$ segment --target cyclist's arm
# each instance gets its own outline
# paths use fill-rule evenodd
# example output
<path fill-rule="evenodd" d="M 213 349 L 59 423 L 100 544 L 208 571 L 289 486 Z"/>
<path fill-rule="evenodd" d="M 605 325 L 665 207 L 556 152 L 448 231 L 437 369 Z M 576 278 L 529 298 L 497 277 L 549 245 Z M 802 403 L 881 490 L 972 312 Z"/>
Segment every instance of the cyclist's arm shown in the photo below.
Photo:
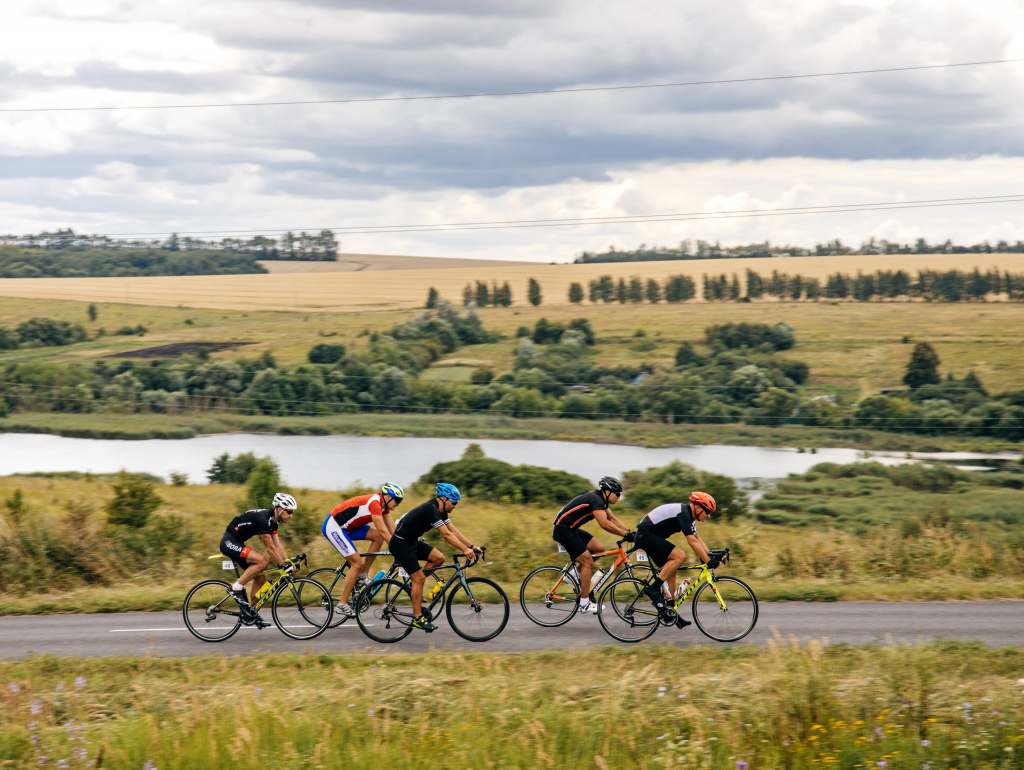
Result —
<path fill-rule="evenodd" d="M 393 517 L 392 513 L 389 511 L 385 511 L 383 514 L 383 519 L 388 529 L 389 534 L 392 535 L 394 534 L 396 528 L 396 524 Z"/>
<path fill-rule="evenodd" d="M 273 533 L 260 535 L 268 553 L 279 565 L 283 564 L 288 558 L 277 533 Z"/>
<path fill-rule="evenodd" d="M 708 548 L 701 538 L 696 534 L 694 535 L 686 535 L 686 540 L 694 552 L 703 563 L 709 562 Z"/>
<path fill-rule="evenodd" d="M 467 548 L 473 549 L 473 545 L 466 536 L 451 523 L 450 522 L 447 526 L 463 541 Z"/>
<path fill-rule="evenodd" d="M 438 531 L 449 545 L 463 552 L 467 559 L 474 559 L 474 553 L 469 542 L 465 539 L 451 523 L 438 526 Z"/>
<path fill-rule="evenodd" d="M 387 524 L 387 520 L 390 516 L 385 515 L 372 514 L 371 519 L 372 525 L 383 538 L 386 544 L 390 544 L 390 540 L 394 529 L 394 524 L 389 528 Z"/>
<path fill-rule="evenodd" d="M 602 528 L 607 531 L 620 536 L 625 535 L 629 529 L 607 509 L 601 510 L 595 510 L 593 513 L 595 519 Z"/>

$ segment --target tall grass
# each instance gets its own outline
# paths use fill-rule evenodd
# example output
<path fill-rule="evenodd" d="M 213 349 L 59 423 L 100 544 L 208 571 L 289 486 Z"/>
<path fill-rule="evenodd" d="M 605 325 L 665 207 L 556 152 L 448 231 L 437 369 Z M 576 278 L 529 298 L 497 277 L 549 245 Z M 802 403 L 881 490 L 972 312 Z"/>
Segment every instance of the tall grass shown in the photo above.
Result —
<path fill-rule="evenodd" d="M 94 760 L 109 768 L 234 768 L 249 758 L 287 766 L 400 768 L 437 764 L 471 768 L 535 768 L 686 767 L 729 770 L 748 768 L 1018 768 L 1024 763 L 1024 696 L 1019 678 L 1024 671 L 1024 651 L 963 643 L 940 643 L 921 647 L 857 648 L 779 641 L 769 647 L 702 651 L 657 647 L 589 651 L 581 674 L 579 655 L 571 652 L 426 656 L 294 655 L 236 658 L 59 660 L 47 657 L 0 665 L 0 764 L 81 767 Z"/>

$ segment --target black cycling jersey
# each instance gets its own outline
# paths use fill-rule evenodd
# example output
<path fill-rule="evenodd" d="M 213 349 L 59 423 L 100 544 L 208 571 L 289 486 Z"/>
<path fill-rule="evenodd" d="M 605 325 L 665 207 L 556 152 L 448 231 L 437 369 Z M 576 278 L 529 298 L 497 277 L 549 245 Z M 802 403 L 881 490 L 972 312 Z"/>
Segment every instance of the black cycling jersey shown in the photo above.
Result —
<path fill-rule="evenodd" d="M 441 511 L 435 497 L 413 508 L 400 518 L 396 525 L 394 536 L 410 542 L 414 542 L 425 534 L 432 528 L 438 528 L 443 525 L 452 523 L 450 518 Z"/>
<path fill-rule="evenodd" d="M 607 509 L 609 507 L 600 490 L 593 490 L 576 497 L 561 509 L 557 515 L 553 524 L 567 526 L 574 529 L 594 518 L 594 511 Z"/>
<path fill-rule="evenodd" d="M 233 539 L 243 543 L 254 535 L 267 535 L 277 533 L 279 524 L 274 520 L 274 511 L 270 509 L 252 509 L 234 518 L 226 528 L 226 534 Z"/>
<path fill-rule="evenodd" d="M 650 531 L 663 538 L 667 538 L 676 533 L 681 532 L 685 535 L 696 535 L 696 519 L 692 512 L 691 504 L 670 503 L 659 506 L 648 513 L 639 523 L 637 527 L 638 532 L 642 530 Z"/>

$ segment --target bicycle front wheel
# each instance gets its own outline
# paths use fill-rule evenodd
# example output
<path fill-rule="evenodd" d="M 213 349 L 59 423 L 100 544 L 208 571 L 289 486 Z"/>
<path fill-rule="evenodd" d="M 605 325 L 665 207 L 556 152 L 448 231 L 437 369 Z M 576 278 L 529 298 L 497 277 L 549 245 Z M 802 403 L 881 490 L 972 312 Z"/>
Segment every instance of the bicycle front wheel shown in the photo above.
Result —
<path fill-rule="evenodd" d="M 466 586 L 459 582 L 450 593 L 447 602 L 447 617 L 452 628 L 458 635 L 467 640 L 477 642 L 488 641 L 501 633 L 509 619 L 509 602 L 505 593 L 496 583 L 486 578 L 478 577 L 466 578 Z"/>
<path fill-rule="evenodd" d="M 362 591 L 357 599 L 356 616 L 359 626 L 368 637 L 377 642 L 384 643 L 394 643 L 408 636 L 412 629 L 413 614 L 411 596 L 407 585 L 395 580 L 384 579 L 373 583 Z"/>
<path fill-rule="evenodd" d="M 556 627 L 567 623 L 576 613 L 579 607 L 580 593 L 578 583 L 569 575 L 563 574 L 563 569 L 552 566 L 546 566 L 534 570 L 524 579 L 520 591 L 520 605 L 527 617 L 536 624 L 546 627 Z"/>
<path fill-rule="evenodd" d="M 758 607 L 757 600 L 751 588 L 741 580 L 731 577 L 716 577 L 713 584 L 705 583 L 698 589 L 692 601 L 693 619 L 699 629 L 708 637 L 718 642 L 733 642 L 743 638 L 754 628 L 758 617 Z"/>
<path fill-rule="evenodd" d="M 241 618 L 238 604 L 227 592 L 230 587 L 228 583 L 218 580 L 208 580 L 198 584 L 189 591 L 183 603 L 183 617 L 187 628 L 197 638 L 207 642 L 218 642 L 226 640 L 235 634 L 241 626 Z"/>
<path fill-rule="evenodd" d="M 285 580 L 277 590 L 272 603 L 272 615 L 277 626 L 288 637 L 299 640 L 309 640 L 318 636 L 326 630 L 331 623 L 333 612 L 332 596 L 322 584 L 309 578 L 295 578 L 290 581 Z"/>
<path fill-rule="evenodd" d="M 646 584 L 638 579 L 626 577 L 620 577 L 608 585 L 601 594 L 598 601 L 598 618 L 605 631 L 616 640 L 628 643 L 636 643 L 648 638 L 657 630 L 659 624 L 658 611 L 643 593 Z"/>
<path fill-rule="evenodd" d="M 310 579 L 315 580 L 327 588 L 328 592 L 331 596 L 334 603 L 337 603 L 345 577 L 344 573 L 336 569 L 324 567 L 311 572 L 306 576 Z M 340 612 L 335 611 L 327 628 L 335 628 L 346 622 L 350 618 Z"/>

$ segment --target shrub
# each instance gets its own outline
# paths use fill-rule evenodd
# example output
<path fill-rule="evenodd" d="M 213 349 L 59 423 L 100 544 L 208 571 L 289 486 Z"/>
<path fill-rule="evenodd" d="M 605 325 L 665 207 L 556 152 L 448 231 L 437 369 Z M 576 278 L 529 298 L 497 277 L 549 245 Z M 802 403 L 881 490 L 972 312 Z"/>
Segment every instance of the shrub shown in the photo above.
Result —
<path fill-rule="evenodd" d="M 115 335 L 124 336 L 130 336 L 137 335 L 141 336 L 147 333 L 148 329 L 140 324 L 135 327 L 128 326 L 124 326 L 118 329 L 114 333 Z M 205 348 L 200 348 L 208 353 Z"/>
<path fill-rule="evenodd" d="M 58 321 L 48 318 L 33 318 L 22 323 L 17 327 L 16 332 L 21 343 L 28 347 L 43 346 L 61 346 L 68 345 L 85 340 L 87 335 L 83 327 L 79 324 L 73 325 L 66 321 Z"/>
<path fill-rule="evenodd" d="M 645 471 L 636 470 L 625 473 L 623 477 L 624 501 L 627 507 L 645 512 L 665 503 L 686 502 L 692 492 L 699 489 L 713 495 L 718 507 L 715 516 L 725 519 L 748 514 L 749 503 L 746 495 L 731 478 L 717 474 L 697 471 L 694 467 L 676 460 L 665 466 L 649 468 Z"/>
<path fill-rule="evenodd" d="M 344 357 L 346 353 L 346 349 L 344 345 L 340 343 L 319 343 L 309 350 L 307 357 L 310 363 L 317 364 L 335 364 Z"/>
<path fill-rule="evenodd" d="M 245 509 L 266 508 L 270 507 L 273 497 L 278 491 L 282 491 L 282 484 L 279 467 L 270 457 L 263 457 L 258 460 L 248 477 L 245 505 Z"/>
<path fill-rule="evenodd" d="M 791 327 L 781 322 L 770 327 L 766 324 L 741 322 L 711 326 L 705 329 L 705 341 L 710 346 L 729 349 L 756 348 L 766 343 L 776 350 L 785 350 L 793 347 L 795 343 L 795 336 Z"/>
<path fill-rule="evenodd" d="M 594 488 L 589 481 L 575 474 L 529 465 L 512 465 L 496 459 L 484 457 L 478 445 L 472 444 L 460 460 L 435 464 L 417 483 L 433 485 L 440 481 L 453 484 L 459 488 L 464 497 L 487 497 L 493 500 L 507 499 L 513 502 L 561 505 L 575 496 Z"/>
<path fill-rule="evenodd" d="M 114 496 L 105 506 L 110 524 L 137 529 L 145 527 L 152 512 L 158 508 L 163 501 L 154 490 L 152 482 L 122 470 L 119 474 L 117 482 L 112 485 Z"/>
<path fill-rule="evenodd" d="M 246 483 L 250 474 L 255 467 L 258 461 L 252 452 L 241 453 L 232 459 L 226 451 L 214 460 L 213 464 L 207 471 L 208 482 L 225 484 L 229 483 L 238 484 Z"/>

